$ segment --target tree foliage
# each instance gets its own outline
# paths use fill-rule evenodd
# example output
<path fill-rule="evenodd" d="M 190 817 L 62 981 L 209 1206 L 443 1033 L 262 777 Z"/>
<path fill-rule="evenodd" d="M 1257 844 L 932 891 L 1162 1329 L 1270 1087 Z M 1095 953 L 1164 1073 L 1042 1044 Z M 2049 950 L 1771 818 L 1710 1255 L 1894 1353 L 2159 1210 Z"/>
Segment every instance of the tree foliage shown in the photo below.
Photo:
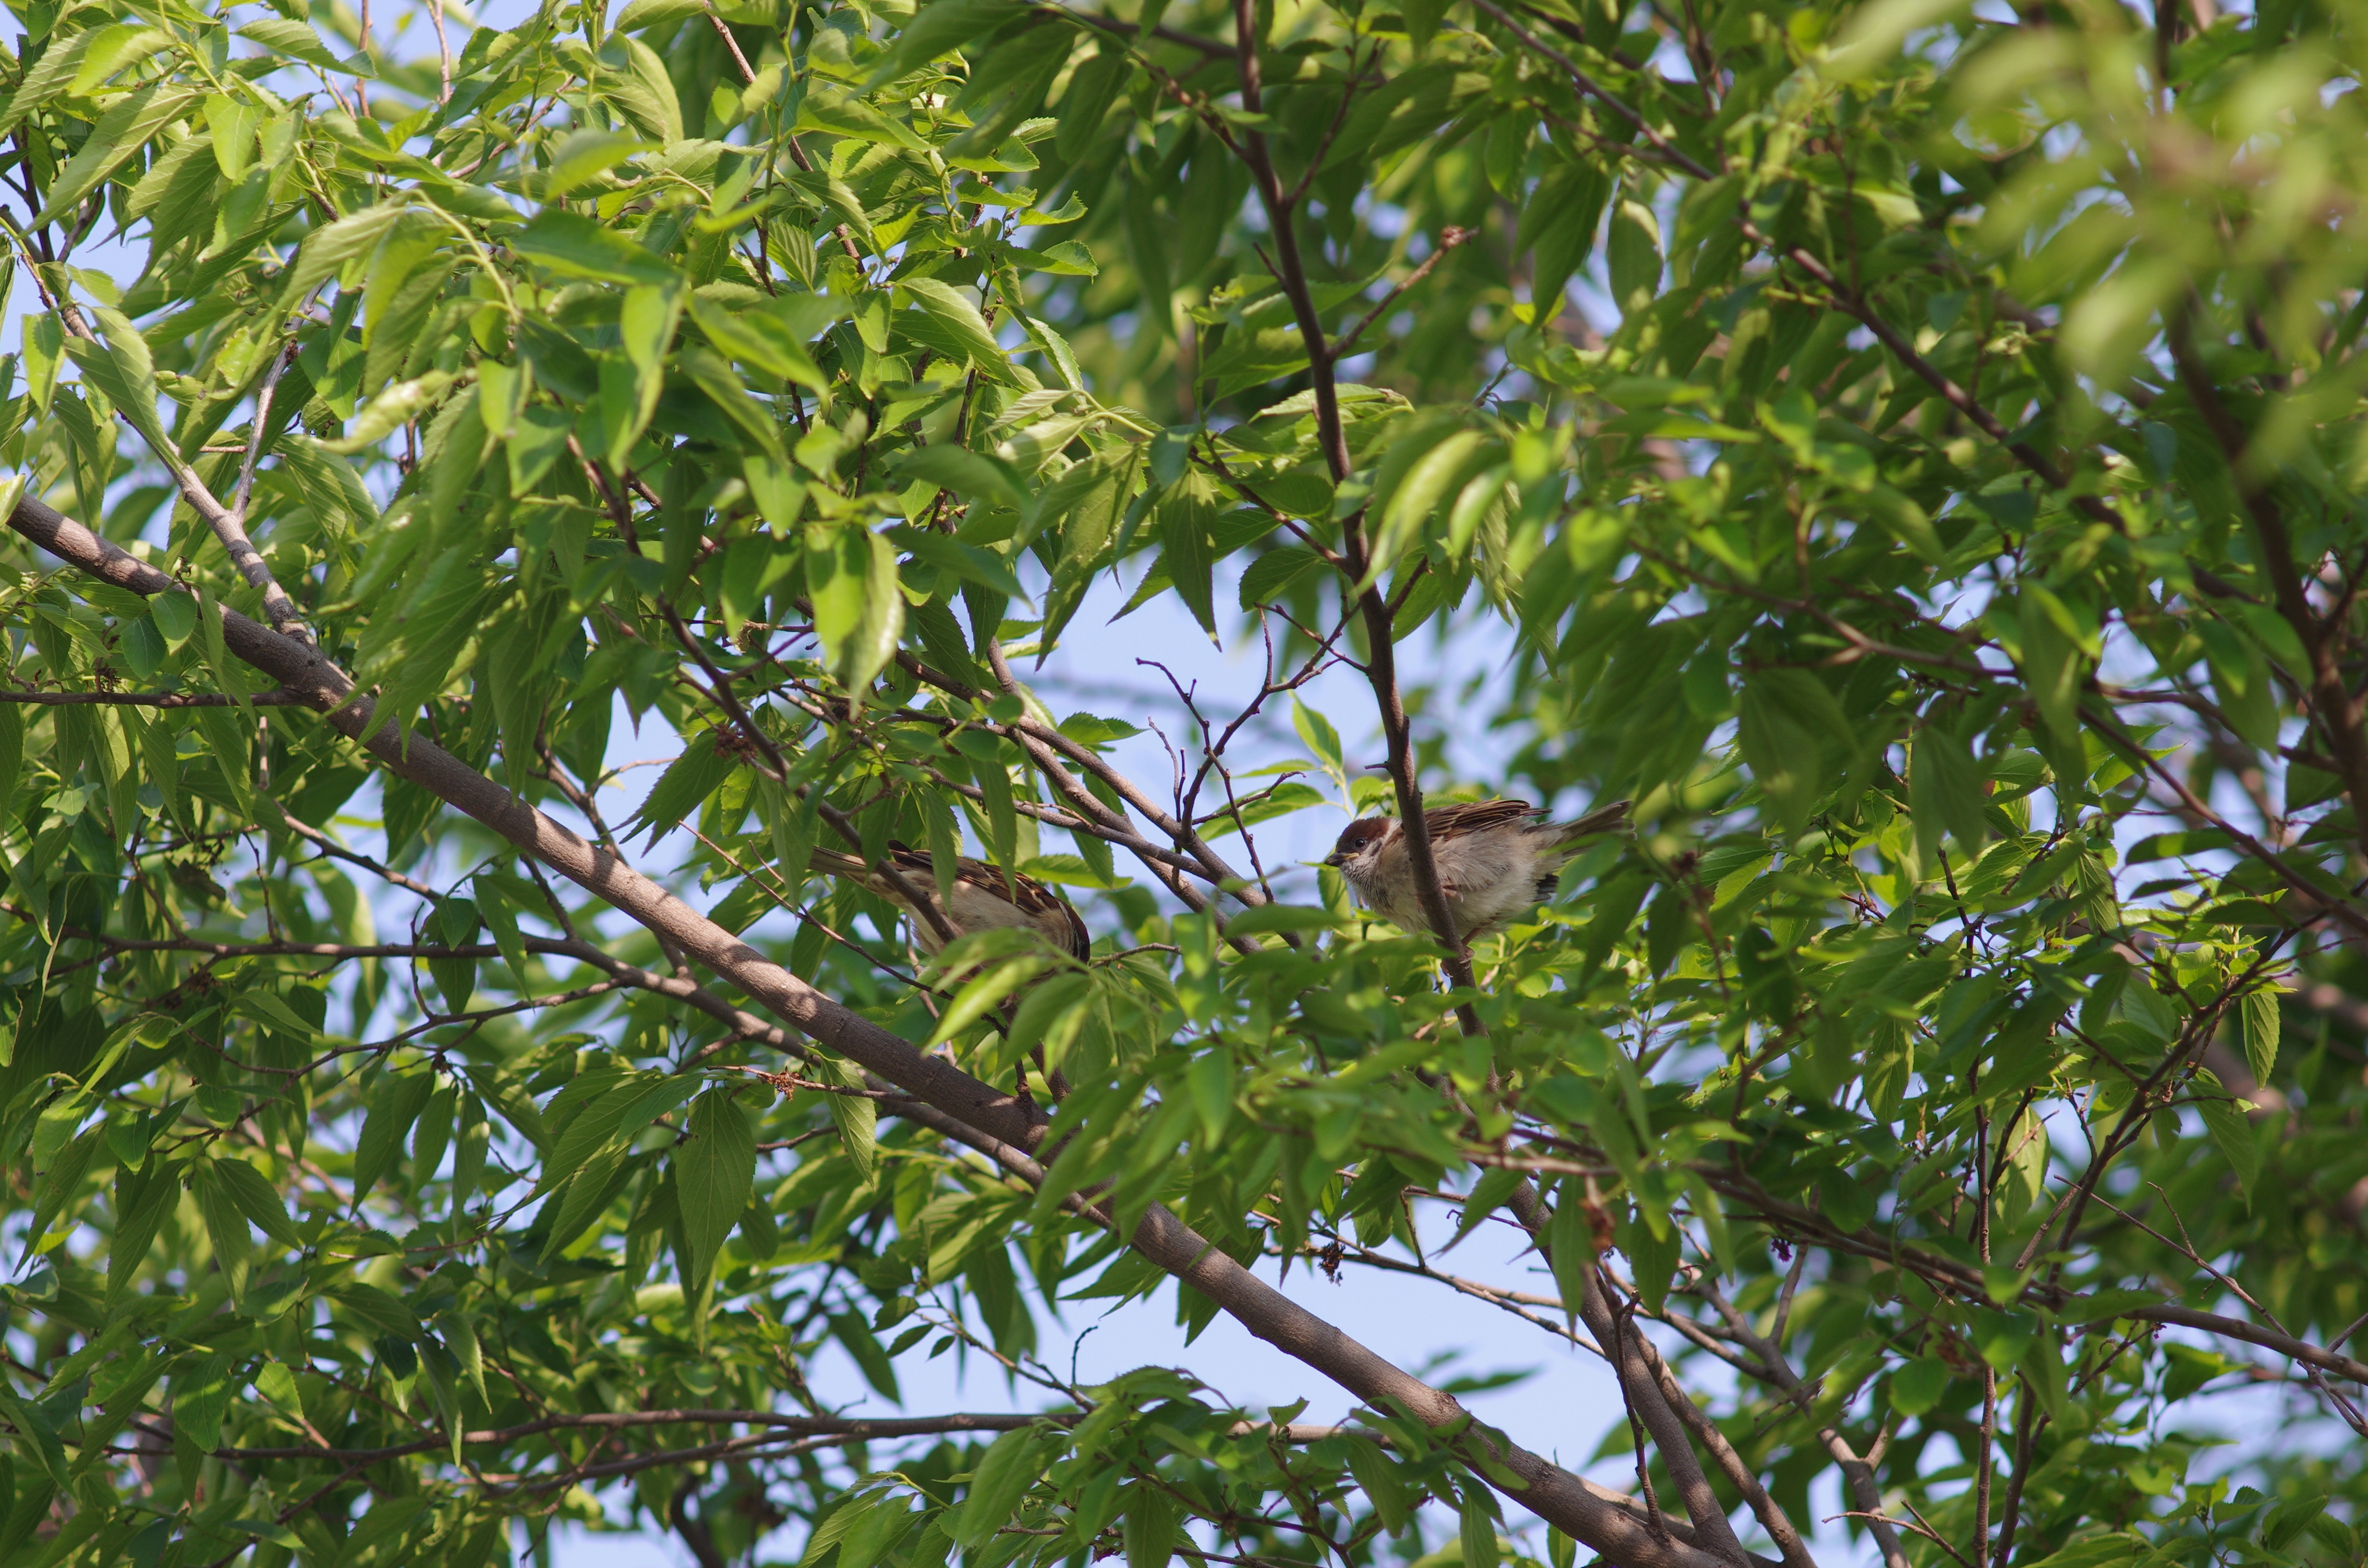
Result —
<path fill-rule="evenodd" d="M 1888 1566 L 2360 1562 L 2363 1182 L 2363 441 L 2358 6 L 1725 1 L 1058 5 L 985 0 L 562 4 L 504 33 L 434 9 L 438 51 L 365 36 L 344 6 L 29 6 L 0 73 L 0 222 L 28 312 L 0 380 L 18 574 L 2 595 L 0 1108 L 10 1173 L 0 1557 L 34 1563 L 487 1563 L 615 1506 L 722 1564 L 786 1523 L 811 1568 L 1431 1561 L 1688 1567 L 1879 1553 Z M 1631 802 L 1636 833 L 1587 848 L 1535 916 L 1467 949 L 1359 917 L 1336 878 L 1278 863 L 1260 824 L 1343 801 L 1419 819 L 1426 794 Z M 1586 1483 L 1265 1283 L 1274 1262 L 1434 1280 L 1452 1340 L 1517 1333 L 1610 1358 L 1624 1404 Z M 1133 723 L 1073 703 L 1087 595 L 1110 576 L 1256 655 L 1240 691 L 1197 694 L 1173 790 L 1116 765 Z M 1301 1425 L 1161 1368 L 1081 1388 L 1036 1351 L 1053 1300 L 1238 1321 L 1341 1386 L 1345 1425 Z M 888 901 L 814 868 L 896 842 L 1067 888 L 1097 935 L 1089 960 L 985 931 L 920 962 Z M 887 1399 L 924 1343 L 1008 1367 L 1042 1415 L 839 1415 L 803 1369 L 836 1343 Z M 619 710 L 683 738 L 630 820 L 604 816 Z M 1440 1249 L 1479 1225 L 1519 1225 L 1552 1278 L 1456 1281 Z M 1503 649 L 1508 681 L 1452 694 L 1433 676 L 1442 638 Z M 2215 1392 L 2283 1412 L 2215 1459 Z M 1504 766 L 1458 778 L 1440 744 L 1448 705 Z M 1308 756 L 1278 776 L 1248 755 L 1287 711 Z M 1302 692 L 1340 667 L 1371 700 L 1319 714 Z"/>

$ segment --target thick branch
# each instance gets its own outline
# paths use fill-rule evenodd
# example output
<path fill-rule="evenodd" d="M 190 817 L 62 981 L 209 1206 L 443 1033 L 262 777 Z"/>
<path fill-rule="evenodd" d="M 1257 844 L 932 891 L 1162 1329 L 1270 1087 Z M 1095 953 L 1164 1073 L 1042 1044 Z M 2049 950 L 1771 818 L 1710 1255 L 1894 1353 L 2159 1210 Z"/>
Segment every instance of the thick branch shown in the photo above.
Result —
<path fill-rule="evenodd" d="M 44 706 L 127 706 L 169 710 L 238 706 L 238 699 L 218 693 L 163 693 L 87 691 L 51 691 L 0 689 L 0 702 Z M 249 706 L 281 706 L 302 705 L 302 699 L 282 691 L 253 695 L 245 699 Z"/>
<path fill-rule="evenodd" d="M 169 441 L 154 445 L 153 454 L 171 473 L 185 502 L 205 520 L 246 583 L 261 594 L 265 611 L 274 630 L 308 642 L 313 639 L 292 600 L 279 585 L 245 529 L 242 511 L 224 506 Z M 60 324 L 70 335 L 95 345 L 98 343 L 77 311 L 59 309 Z M 269 405 L 268 383 L 259 402 L 254 426 L 257 442 Z M 254 454 L 249 452 L 241 493 L 250 484 Z M 269 384 L 276 384 L 280 365 L 274 368 Z"/>

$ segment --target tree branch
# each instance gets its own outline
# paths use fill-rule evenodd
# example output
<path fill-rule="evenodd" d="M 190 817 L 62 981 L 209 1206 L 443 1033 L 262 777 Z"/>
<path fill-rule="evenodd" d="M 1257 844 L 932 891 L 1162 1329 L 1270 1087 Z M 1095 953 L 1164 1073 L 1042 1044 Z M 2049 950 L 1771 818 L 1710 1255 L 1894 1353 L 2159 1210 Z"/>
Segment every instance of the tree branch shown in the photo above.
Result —
<path fill-rule="evenodd" d="M 997 1144 L 997 1162 L 1041 1185 L 1044 1173 L 1027 1151 L 1042 1141 L 1047 1117 L 1036 1105 L 986 1085 L 835 1002 L 642 875 L 420 735 L 404 740 L 393 722 L 380 722 L 372 701 L 315 648 L 225 608 L 220 612 L 229 652 L 314 701 L 337 731 L 356 740 L 396 774 L 427 790 L 706 965 L 806 1036 L 841 1053 L 934 1109 Z M 1594 1494 L 1579 1478 L 1474 1422 L 1457 1400 L 1406 1372 L 1254 1276 L 1156 1203 L 1136 1226 L 1130 1241 L 1149 1261 L 1209 1296 L 1248 1331 L 1380 1408 L 1397 1407 L 1427 1426 L 1453 1432 L 1452 1443 L 1498 1488 L 1579 1541 L 1634 1568 L 1709 1568 L 1733 1558 L 1658 1538 L 1633 1515 Z M 169 577 L 36 500 L 20 500 L 9 525 L 32 542 L 119 588 L 145 595 L 182 591 Z M 1725 1529 L 1722 1516 L 1705 1538 Z"/>
<path fill-rule="evenodd" d="M 1865 1517 L 1883 1554 L 1885 1568 L 1910 1568 L 1896 1528 L 1884 1517 L 1882 1489 L 1872 1462 L 1859 1455 L 1833 1423 L 1817 1427 L 1817 1437 L 1839 1469 L 1861 1517 Z M 1811 1390 L 1807 1390 L 1774 1342 L 1759 1335 L 1717 1290 L 1714 1282 L 1706 1277 L 1700 1283 L 1703 1293 L 1735 1335 L 1757 1358 L 1770 1379 L 1795 1405 L 1807 1413 Z"/>

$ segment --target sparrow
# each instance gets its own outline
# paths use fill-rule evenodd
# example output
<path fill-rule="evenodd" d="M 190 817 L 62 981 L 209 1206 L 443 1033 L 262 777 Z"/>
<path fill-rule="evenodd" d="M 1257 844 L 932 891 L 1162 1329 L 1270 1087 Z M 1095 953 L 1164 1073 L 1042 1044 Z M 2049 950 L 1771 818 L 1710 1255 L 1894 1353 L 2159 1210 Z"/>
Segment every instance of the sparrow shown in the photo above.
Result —
<path fill-rule="evenodd" d="M 1524 801 L 1501 799 L 1444 805 L 1426 812 L 1425 820 L 1440 885 L 1459 937 L 1465 939 L 1501 927 L 1528 908 L 1553 896 L 1559 871 L 1572 857 L 1576 841 L 1625 825 L 1628 801 L 1617 801 L 1564 824 L 1541 823 L 1544 812 Z M 1427 929 L 1400 818 L 1383 816 L 1352 821 L 1323 864 L 1338 869 L 1364 906 L 1407 931 Z"/>
<path fill-rule="evenodd" d="M 892 840 L 888 858 L 907 882 L 923 893 L 958 936 L 993 929 L 1021 927 L 1033 929 L 1052 945 L 1083 962 L 1090 954 L 1090 937 L 1078 913 L 1039 881 L 1014 873 L 1007 886 L 1004 871 L 986 862 L 966 857 L 956 859 L 950 902 L 939 896 L 930 856 Z M 917 914 L 895 887 L 857 858 L 817 846 L 811 858 L 814 868 L 846 879 L 891 902 L 905 914 L 920 949 L 933 956 L 945 946 L 933 923 Z"/>

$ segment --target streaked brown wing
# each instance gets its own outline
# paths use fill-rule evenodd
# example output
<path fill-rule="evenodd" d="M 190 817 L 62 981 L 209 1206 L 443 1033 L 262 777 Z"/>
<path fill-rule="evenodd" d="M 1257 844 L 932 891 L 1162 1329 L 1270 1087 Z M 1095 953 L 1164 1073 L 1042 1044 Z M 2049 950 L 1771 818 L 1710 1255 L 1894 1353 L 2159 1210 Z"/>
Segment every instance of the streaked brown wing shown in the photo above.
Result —
<path fill-rule="evenodd" d="M 925 888 L 934 885 L 933 863 L 928 854 L 899 842 L 891 841 L 887 857 L 900 872 Z"/>
<path fill-rule="evenodd" d="M 1496 827 L 1525 822 L 1542 813 L 1527 801 L 1501 799 L 1474 802 L 1449 803 L 1425 812 L 1426 825 L 1433 841 Z"/>
<path fill-rule="evenodd" d="M 1051 940 L 1083 962 L 1090 952 L 1090 937 L 1077 911 L 1043 883 L 1025 876 L 1014 876 L 1019 907 L 1031 918 L 1031 923 Z M 999 890 L 1002 877 L 991 868 L 986 868 Z"/>
<path fill-rule="evenodd" d="M 973 858 L 957 856 L 954 861 L 953 881 L 1009 901 L 1002 873 L 989 863 Z M 926 891 L 935 889 L 935 864 L 928 853 L 892 839 L 889 852 L 898 869 Z"/>
<path fill-rule="evenodd" d="M 1040 881 L 1015 872 L 1008 885 L 1003 872 L 990 863 L 964 857 L 957 864 L 957 880 L 990 894 L 1012 902 L 1035 928 L 1082 962 L 1090 955 L 1090 937 L 1077 911 Z"/>
<path fill-rule="evenodd" d="M 1083 963 L 1090 957 L 1091 937 L 1079 914 L 1066 902 L 1054 899 L 1064 920 L 1065 940 L 1059 943 L 1073 958 Z"/>

